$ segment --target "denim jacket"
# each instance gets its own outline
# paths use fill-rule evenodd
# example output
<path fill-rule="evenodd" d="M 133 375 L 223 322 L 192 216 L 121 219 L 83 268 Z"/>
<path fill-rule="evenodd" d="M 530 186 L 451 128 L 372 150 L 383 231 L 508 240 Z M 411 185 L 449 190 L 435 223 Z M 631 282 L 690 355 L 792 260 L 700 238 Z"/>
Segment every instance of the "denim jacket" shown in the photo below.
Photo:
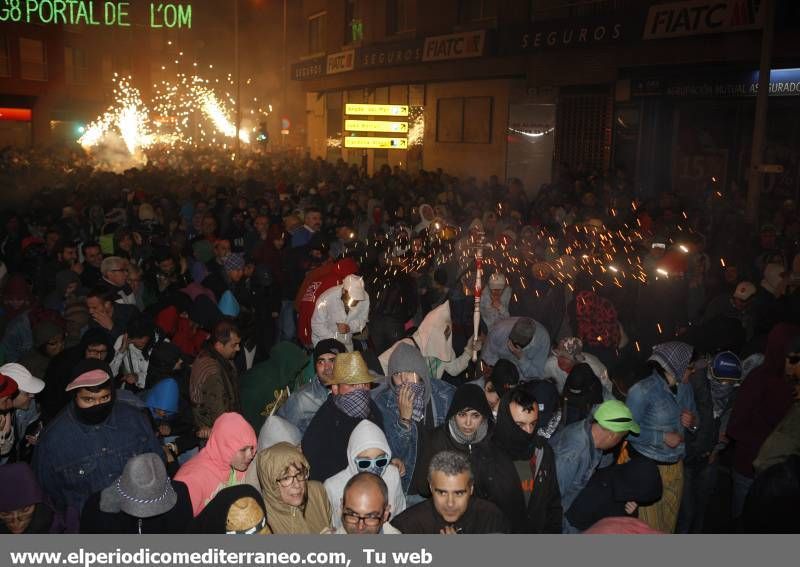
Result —
<path fill-rule="evenodd" d="M 163 458 L 162 449 L 144 415 L 138 410 L 126 403 L 115 401 L 110 415 L 105 422 L 95 426 L 83 424 L 76 418 L 73 401 L 54 419 L 44 432 L 40 442 L 34 453 L 33 468 L 41 485 L 51 498 L 56 507 L 63 510 L 69 505 L 79 511 L 90 495 L 111 485 L 122 473 L 125 465 L 132 456 L 152 452 Z"/>
<path fill-rule="evenodd" d="M 641 431 L 639 435 L 630 435 L 627 439 L 636 451 L 649 458 L 664 463 L 674 463 L 685 457 L 685 446 L 683 442 L 673 449 L 664 442 L 664 433 L 673 432 L 685 436 L 684 429 L 680 422 L 681 411 L 685 409 L 697 414 L 692 388 L 690 384 L 678 383 L 677 395 L 673 394 L 667 383 L 656 371 L 648 377 L 631 387 L 626 398 L 626 404 L 632 412 L 635 421 L 640 425 Z"/>
<path fill-rule="evenodd" d="M 611 454 L 605 454 L 602 450 L 595 448 L 591 435 L 591 430 L 593 419 L 591 416 L 583 420 L 569 425 L 558 435 L 553 446 L 556 462 L 556 470 L 562 502 L 564 512 L 568 511 L 573 501 L 588 483 L 595 471 L 602 466 L 609 466 L 613 458 Z"/>
<path fill-rule="evenodd" d="M 418 424 L 412 421 L 411 427 L 407 428 L 401 424 L 396 394 L 387 383 L 372 392 L 373 399 L 381 411 L 383 418 L 383 429 L 392 452 L 392 457 L 401 459 L 405 466 L 405 473 L 401 478 L 404 494 L 408 492 L 415 468 L 418 450 Z M 430 381 L 431 393 L 430 401 L 434 422 L 433 426 L 437 427 L 445 421 L 456 388 L 445 381 L 435 379 Z"/>
<path fill-rule="evenodd" d="M 293 424 L 299 429 L 301 434 L 304 434 L 308 426 L 316 413 L 331 393 L 321 382 L 316 375 L 311 381 L 292 393 L 284 404 L 280 407 L 275 414 Z"/>

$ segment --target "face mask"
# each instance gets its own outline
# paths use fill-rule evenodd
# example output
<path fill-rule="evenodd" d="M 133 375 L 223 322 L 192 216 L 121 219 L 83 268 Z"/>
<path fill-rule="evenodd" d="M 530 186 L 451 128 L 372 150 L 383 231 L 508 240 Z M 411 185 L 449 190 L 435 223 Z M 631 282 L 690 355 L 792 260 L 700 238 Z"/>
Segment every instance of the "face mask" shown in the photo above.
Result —
<path fill-rule="evenodd" d="M 370 391 L 366 389 L 357 389 L 345 394 L 334 396 L 334 403 L 339 409 L 352 418 L 366 419 L 369 415 L 370 411 Z"/>
<path fill-rule="evenodd" d="M 80 408 L 75 406 L 76 415 L 79 421 L 87 425 L 97 425 L 105 421 L 109 416 L 113 407 L 113 400 L 105 403 L 92 406 L 88 408 Z"/>
<path fill-rule="evenodd" d="M 410 384 L 414 397 L 412 419 L 416 422 L 422 421 L 425 416 L 425 383 L 414 383 Z"/>

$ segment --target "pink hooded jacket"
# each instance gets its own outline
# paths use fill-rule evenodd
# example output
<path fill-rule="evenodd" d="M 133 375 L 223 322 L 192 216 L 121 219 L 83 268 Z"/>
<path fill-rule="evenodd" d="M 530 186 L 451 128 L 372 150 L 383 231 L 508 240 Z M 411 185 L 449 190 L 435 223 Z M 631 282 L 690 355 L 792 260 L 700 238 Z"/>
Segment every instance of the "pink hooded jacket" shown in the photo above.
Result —
<path fill-rule="evenodd" d="M 244 482 L 245 472 L 232 470 L 231 463 L 236 453 L 244 447 L 251 446 L 255 450 L 257 446 L 257 439 L 254 430 L 240 414 L 230 412 L 220 415 L 214 423 L 208 442 L 200 452 L 181 467 L 175 476 L 175 480 L 185 483 L 189 491 L 194 516 L 198 515 L 221 488 Z"/>

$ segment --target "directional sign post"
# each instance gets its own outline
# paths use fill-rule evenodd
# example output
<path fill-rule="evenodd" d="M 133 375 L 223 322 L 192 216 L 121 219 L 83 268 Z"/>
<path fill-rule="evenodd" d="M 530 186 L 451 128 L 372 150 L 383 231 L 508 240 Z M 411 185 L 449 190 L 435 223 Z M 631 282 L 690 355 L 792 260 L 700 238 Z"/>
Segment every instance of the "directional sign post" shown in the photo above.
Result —
<path fill-rule="evenodd" d="M 350 115 L 381 116 L 409 116 L 409 107 L 405 105 L 363 104 L 355 104 L 347 103 L 345 109 L 345 114 Z"/>
<path fill-rule="evenodd" d="M 374 149 L 408 149 L 408 140 L 404 138 L 374 137 L 352 136 L 344 137 L 345 148 Z"/>
<path fill-rule="evenodd" d="M 359 132 L 383 132 L 404 133 L 408 132 L 408 122 L 398 122 L 375 120 L 348 120 L 345 121 L 345 130 Z"/>

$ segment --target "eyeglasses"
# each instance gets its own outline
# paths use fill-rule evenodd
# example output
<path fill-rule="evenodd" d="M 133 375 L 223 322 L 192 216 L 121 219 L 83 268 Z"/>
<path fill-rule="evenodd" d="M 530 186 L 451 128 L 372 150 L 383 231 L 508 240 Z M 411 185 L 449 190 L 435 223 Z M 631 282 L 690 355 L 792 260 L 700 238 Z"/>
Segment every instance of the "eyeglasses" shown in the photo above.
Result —
<path fill-rule="evenodd" d="M 372 459 L 364 458 L 355 458 L 354 461 L 357 467 L 361 470 L 367 470 L 373 467 L 384 468 L 389 462 L 389 458 L 385 455 Z"/>
<path fill-rule="evenodd" d="M 347 511 L 342 513 L 342 518 L 345 523 L 352 525 L 357 525 L 363 522 L 366 526 L 375 527 L 382 523 L 382 514 L 373 514 L 362 516 L 351 511 Z"/>
<path fill-rule="evenodd" d="M 266 524 L 266 516 L 264 516 L 259 523 L 252 527 L 248 529 L 244 530 L 232 530 L 226 531 L 226 534 L 231 535 L 251 535 L 259 532 L 265 528 Z"/>
<path fill-rule="evenodd" d="M 287 476 L 277 479 L 276 483 L 283 487 L 288 487 L 292 485 L 296 481 L 299 485 L 308 480 L 309 476 L 309 470 L 304 470 L 292 475 Z"/>
<path fill-rule="evenodd" d="M 109 351 L 105 348 L 98 348 L 100 349 L 92 348 L 88 348 L 86 352 L 90 355 L 106 355 Z"/>

